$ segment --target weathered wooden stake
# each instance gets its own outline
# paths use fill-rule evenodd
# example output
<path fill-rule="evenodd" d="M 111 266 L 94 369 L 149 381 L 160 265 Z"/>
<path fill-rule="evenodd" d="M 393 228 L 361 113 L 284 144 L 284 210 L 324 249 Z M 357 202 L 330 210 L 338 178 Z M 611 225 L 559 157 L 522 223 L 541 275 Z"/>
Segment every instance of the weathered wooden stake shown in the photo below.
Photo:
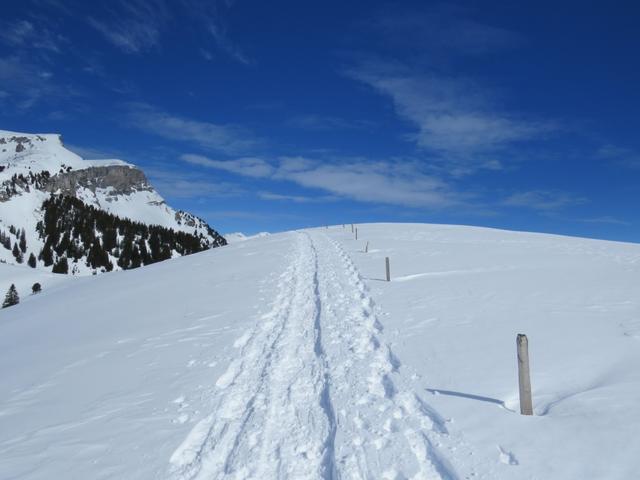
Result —
<path fill-rule="evenodd" d="M 359 239 L 358 238 L 358 230 L 359 229 L 355 228 L 355 240 Z"/>
<path fill-rule="evenodd" d="M 520 403 L 521 415 L 533 415 L 532 399 L 532 395 L 530 379 L 530 373 L 528 349 L 528 340 L 525 334 L 517 334 L 517 355 L 518 365 L 519 387 Z"/>
<path fill-rule="evenodd" d="M 386 281 L 389 282 L 390 280 L 390 266 L 389 257 L 385 257 L 386 271 Z"/>
<path fill-rule="evenodd" d="M 369 243 L 367 240 L 365 248 L 365 253 L 368 253 L 368 247 Z"/>

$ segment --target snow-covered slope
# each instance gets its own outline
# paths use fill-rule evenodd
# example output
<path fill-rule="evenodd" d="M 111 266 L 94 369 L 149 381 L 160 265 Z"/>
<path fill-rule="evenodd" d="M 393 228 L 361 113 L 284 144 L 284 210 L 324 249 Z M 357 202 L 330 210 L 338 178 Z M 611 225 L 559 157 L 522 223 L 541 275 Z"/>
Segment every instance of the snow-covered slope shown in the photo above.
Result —
<path fill-rule="evenodd" d="M 261 232 L 254 235 L 246 235 L 241 232 L 234 232 L 225 234 L 224 235 L 225 240 L 229 243 L 234 243 L 241 242 L 252 239 L 257 238 L 262 238 L 271 234 L 267 232 Z"/>
<path fill-rule="evenodd" d="M 220 238 L 204 221 L 189 213 L 172 209 L 154 189 L 147 180 L 143 172 L 131 164 L 118 160 L 85 160 L 65 148 L 59 135 L 49 134 L 27 134 L 0 130 L 0 231 L 8 233 L 10 225 L 26 231 L 28 250 L 25 255 L 25 260 L 31 252 L 37 257 L 43 245 L 42 238 L 36 234 L 36 224 L 43 219 L 42 204 L 52 193 L 73 196 L 94 207 L 122 218 L 126 218 L 149 225 L 158 225 L 175 230 L 203 236 L 213 245 L 219 244 Z M 17 263 L 11 250 L 0 248 L 0 259 L 10 263 Z M 91 269 L 79 268 L 79 273 L 90 273 Z"/>
<path fill-rule="evenodd" d="M 126 272 L 72 279 L 0 313 L 0 478 L 183 479 L 237 478 L 618 479 L 636 478 L 639 467 L 640 339 L 640 245 L 466 227 L 427 225 L 358 225 L 359 242 L 342 226 L 272 235 Z M 517 414 L 516 333 L 529 335 L 535 417 Z M 390 257 L 392 282 L 384 282 L 384 257 Z"/>

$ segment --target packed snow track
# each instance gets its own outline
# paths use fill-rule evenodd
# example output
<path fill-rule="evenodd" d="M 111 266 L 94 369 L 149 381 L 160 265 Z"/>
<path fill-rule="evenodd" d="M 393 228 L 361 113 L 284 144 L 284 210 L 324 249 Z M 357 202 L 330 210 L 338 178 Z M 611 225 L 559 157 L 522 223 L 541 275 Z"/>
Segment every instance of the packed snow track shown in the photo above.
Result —
<path fill-rule="evenodd" d="M 253 328 L 237 339 L 238 354 L 216 383 L 214 409 L 195 426 L 170 458 L 170 477 L 176 480 L 233 478 L 332 479 L 412 478 L 419 479 L 458 479 L 444 452 L 452 448 L 445 421 L 415 392 L 384 337 L 374 303 L 356 267 L 341 246 L 320 231 L 298 233 L 288 266 L 279 279 L 278 292 L 269 312 L 257 319 Z"/>

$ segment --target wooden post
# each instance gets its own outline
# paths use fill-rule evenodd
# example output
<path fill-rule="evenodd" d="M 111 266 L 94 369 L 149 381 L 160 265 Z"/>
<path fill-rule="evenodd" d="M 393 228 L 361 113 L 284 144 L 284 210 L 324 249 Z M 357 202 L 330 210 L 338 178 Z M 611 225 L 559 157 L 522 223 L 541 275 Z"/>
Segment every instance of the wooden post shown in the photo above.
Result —
<path fill-rule="evenodd" d="M 368 247 L 369 243 L 367 240 L 365 248 L 365 253 L 368 253 Z"/>
<path fill-rule="evenodd" d="M 358 230 L 359 229 L 355 228 L 355 240 L 358 240 Z"/>
<path fill-rule="evenodd" d="M 532 398 L 528 349 L 528 340 L 525 334 L 517 334 L 517 353 L 518 367 L 519 385 L 520 407 L 522 415 L 533 415 Z"/>
<path fill-rule="evenodd" d="M 385 257 L 386 271 L 386 281 L 389 282 L 390 280 L 390 266 L 389 257 Z"/>

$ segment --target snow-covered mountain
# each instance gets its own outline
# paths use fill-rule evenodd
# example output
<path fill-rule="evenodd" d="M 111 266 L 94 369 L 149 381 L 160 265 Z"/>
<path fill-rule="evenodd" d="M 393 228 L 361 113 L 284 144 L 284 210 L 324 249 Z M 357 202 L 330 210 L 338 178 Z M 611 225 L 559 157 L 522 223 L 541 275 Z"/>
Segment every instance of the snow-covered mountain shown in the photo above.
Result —
<path fill-rule="evenodd" d="M 154 225 L 198 237 L 203 249 L 226 244 L 225 240 L 202 220 L 189 213 L 172 209 L 153 188 L 141 170 L 130 164 L 119 160 L 86 160 L 65 148 L 59 135 L 49 134 L 25 134 L 0 130 L 0 234 L 5 245 L 20 245 L 21 236 L 25 237 L 26 249 L 22 251 L 22 263 L 26 263 L 32 253 L 36 259 L 36 267 L 51 270 L 51 266 L 40 257 L 46 241 L 42 228 L 38 232 L 38 224 L 44 221 L 44 203 L 52 194 L 74 197 L 85 205 L 121 218 L 148 225 Z M 89 246 L 87 251 L 74 260 L 74 273 L 86 273 L 100 269 L 86 265 Z M 19 263 L 12 249 L 0 247 L 0 260 L 10 263 Z M 59 244 L 52 243 L 54 260 L 66 254 Z M 120 268 L 116 258 L 110 258 L 115 269 Z M 179 249 L 173 249 L 169 256 L 180 255 Z M 103 232 L 97 232 L 97 237 L 102 238 Z"/>
<path fill-rule="evenodd" d="M 30 480 L 61 478 L 94 479 L 448 479 L 599 479 L 622 480 L 637 478 L 640 464 L 640 245 L 459 226 L 390 224 L 358 225 L 359 240 L 341 226 L 270 235 L 134 270 L 93 277 L 58 276 L 61 280 L 36 296 L 21 291 L 21 304 L 0 311 L 0 478 Z M 534 417 L 518 414 L 517 333 L 529 335 Z M 385 282 L 385 257 L 390 257 L 391 282 Z"/>

